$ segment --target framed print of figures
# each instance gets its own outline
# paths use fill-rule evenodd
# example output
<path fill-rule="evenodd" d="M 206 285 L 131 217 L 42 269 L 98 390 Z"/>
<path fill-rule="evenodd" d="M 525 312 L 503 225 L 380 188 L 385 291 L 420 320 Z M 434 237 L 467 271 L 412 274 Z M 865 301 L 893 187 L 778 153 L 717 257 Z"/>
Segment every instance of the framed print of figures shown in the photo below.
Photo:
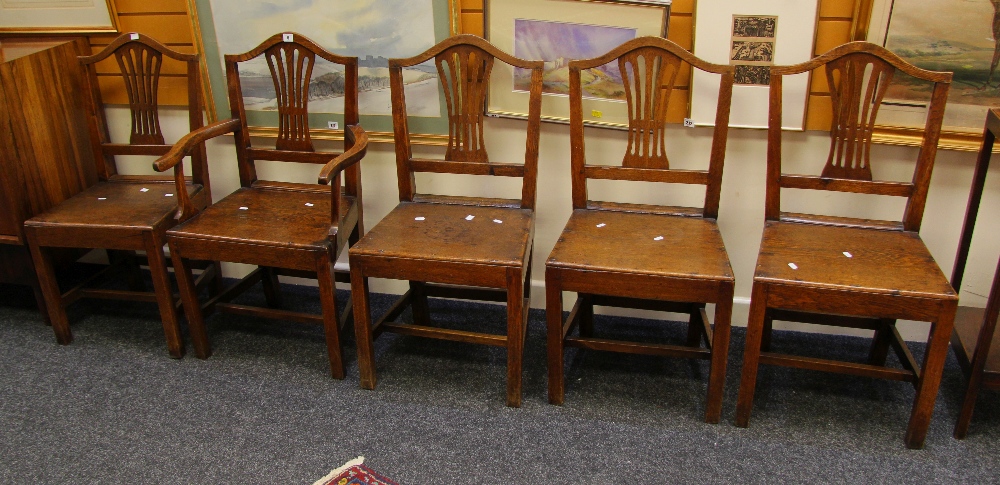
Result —
<path fill-rule="evenodd" d="M 224 55 L 246 52 L 276 32 L 298 32 L 336 54 L 359 57 L 359 105 L 362 124 L 372 132 L 392 132 L 388 71 L 388 58 L 404 58 L 416 55 L 451 35 L 454 4 L 449 0 L 370 0 L 363 2 L 326 2 L 319 0 L 196 0 L 215 107 L 218 118 L 228 117 L 229 109 L 223 61 Z M 446 110 L 434 66 L 428 65 L 404 71 L 408 99 L 421 99 L 423 103 L 410 103 L 410 127 L 417 133 L 439 134 L 447 132 Z M 338 66 L 317 58 L 309 93 L 310 127 L 316 129 L 343 128 L 343 78 Z M 266 61 L 241 70 L 240 76 L 250 125 L 264 128 L 277 126 L 276 97 Z M 256 133 L 266 135 L 266 129 L 258 129 Z"/>
<path fill-rule="evenodd" d="M 1000 0 L 874 0 L 868 34 L 869 41 L 882 45 L 909 62 L 925 69 L 954 72 L 944 119 L 943 147 L 977 149 L 987 109 L 1000 104 Z M 877 122 L 888 135 L 889 142 L 900 141 L 907 131 L 923 129 L 929 97 L 928 87 L 908 76 L 897 74 L 886 94 L 886 103 Z M 970 139 L 962 146 L 947 146 L 964 137 Z M 894 141 L 893 134 L 900 135 Z"/>
<path fill-rule="evenodd" d="M 108 33 L 117 31 L 115 11 L 111 0 L 0 0 L 0 33 Z"/>
<path fill-rule="evenodd" d="M 573 0 L 487 0 L 485 30 L 489 41 L 501 49 L 521 58 L 545 61 L 542 110 L 542 121 L 567 122 L 569 117 L 569 105 L 565 98 L 568 94 L 568 60 L 598 57 L 626 41 L 643 36 L 667 36 L 670 0 L 610 0 L 601 2 Z M 610 64 L 585 73 L 584 100 L 584 121 L 591 126 L 626 127 L 628 120 L 624 86 L 617 65 Z M 487 111 L 490 116 L 525 117 L 528 97 L 526 75 L 509 68 L 495 67 L 490 84 Z"/>
<path fill-rule="evenodd" d="M 769 84 L 769 66 L 775 64 L 785 65 L 803 62 L 812 58 L 818 12 L 818 0 L 812 0 L 698 0 L 695 22 L 694 54 L 710 62 L 736 65 L 736 85 L 733 92 L 733 108 L 730 121 L 731 127 L 767 128 Z M 691 117 L 696 125 L 709 126 L 714 124 L 719 82 L 719 76 L 694 70 L 692 82 Z M 797 75 L 784 80 L 783 111 L 782 125 L 785 129 L 803 130 L 809 86 L 809 75 Z"/>

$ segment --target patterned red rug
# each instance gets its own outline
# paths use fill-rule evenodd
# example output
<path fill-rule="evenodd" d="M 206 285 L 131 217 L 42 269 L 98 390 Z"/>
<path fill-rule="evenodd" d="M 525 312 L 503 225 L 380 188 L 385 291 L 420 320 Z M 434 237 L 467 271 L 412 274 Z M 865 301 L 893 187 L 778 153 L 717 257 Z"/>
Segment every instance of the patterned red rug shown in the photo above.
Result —
<path fill-rule="evenodd" d="M 349 461 L 339 468 L 331 472 L 326 476 L 315 482 L 313 485 L 398 485 L 397 483 L 385 477 L 371 469 L 363 465 L 364 457 L 358 457 L 357 459 Z"/>

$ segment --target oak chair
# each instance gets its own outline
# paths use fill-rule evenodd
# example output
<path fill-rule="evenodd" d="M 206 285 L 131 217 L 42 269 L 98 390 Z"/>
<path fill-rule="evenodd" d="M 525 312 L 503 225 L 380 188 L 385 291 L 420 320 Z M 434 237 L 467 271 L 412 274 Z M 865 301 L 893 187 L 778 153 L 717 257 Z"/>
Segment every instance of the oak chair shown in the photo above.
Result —
<path fill-rule="evenodd" d="M 980 388 L 1000 390 L 1000 334 L 995 333 L 997 320 L 1000 313 L 1000 261 L 997 268 L 985 308 L 959 306 L 956 313 L 952 345 L 961 367 L 967 379 L 967 386 L 961 410 L 954 431 L 954 438 L 964 439 L 967 435 Z M 953 288 L 960 289 L 968 258 L 994 144 L 997 136 L 1000 132 L 1000 109 L 994 108 L 988 112 L 984 132 L 984 139 L 978 156 L 961 237 L 951 279 Z"/>
<path fill-rule="evenodd" d="M 400 203 L 349 251 L 361 387 L 373 389 L 376 383 L 373 339 L 385 331 L 471 343 L 507 347 L 507 406 L 518 407 L 521 401 L 521 363 L 528 311 L 540 120 L 542 77 L 542 61 L 525 61 L 506 54 L 477 36 L 461 35 L 447 39 L 416 57 L 389 60 Z M 530 89 L 524 164 L 490 162 L 484 144 L 484 103 L 494 59 L 530 72 Z M 414 158 L 411 152 L 402 69 L 430 60 L 435 62 L 448 107 L 449 140 L 443 161 Z M 427 296 L 499 301 L 507 302 L 507 336 L 431 327 Z M 523 178 L 521 200 L 436 196 L 415 193 L 415 172 L 491 175 Z M 410 289 L 387 314 L 371 326 L 367 277 L 409 280 Z M 412 307 L 414 324 L 392 322 L 408 306 Z"/>
<path fill-rule="evenodd" d="M 185 178 L 182 164 L 176 164 L 173 177 L 154 175 L 123 175 L 118 173 L 115 157 L 125 155 L 161 156 L 173 147 L 164 141 L 159 122 L 158 87 L 165 57 L 181 62 L 186 68 L 190 130 L 196 130 L 204 125 L 198 56 L 177 52 L 142 34 L 130 33 L 118 37 L 97 54 L 78 58 L 85 71 L 86 102 L 91 144 L 97 166 L 98 183 L 44 213 L 25 222 L 25 232 L 55 335 L 60 344 L 70 344 L 72 336 L 65 310 L 68 305 L 84 297 L 150 301 L 158 304 L 170 356 L 183 357 L 184 347 L 178 323 L 176 306 L 163 250 L 165 230 L 190 217 L 211 202 L 204 144 L 193 144 L 190 148 L 192 177 Z M 125 82 L 132 122 L 128 143 L 112 143 L 98 84 L 97 64 L 113 57 Z M 52 248 L 105 248 L 115 264 L 65 293 L 61 293 L 54 269 Z M 129 290 L 100 289 L 93 286 L 116 275 L 114 269 L 126 265 Z M 143 284 L 137 266 L 144 258 L 149 265 L 154 292 L 142 291 Z M 202 274 L 201 282 L 219 274 L 216 265 Z M 136 257 L 134 251 L 145 251 L 145 258 Z"/>
<path fill-rule="evenodd" d="M 332 376 L 339 379 L 344 377 L 339 334 L 341 326 L 336 305 L 334 263 L 344 247 L 363 236 L 360 168 L 358 164 L 367 150 L 367 135 L 358 123 L 358 58 L 334 55 L 300 34 L 284 33 L 274 35 L 247 53 L 225 56 L 232 118 L 190 133 L 171 152 L 156 162 L 156 170 L 172 168 L 189 149 L 209 138 L 233 132 L 241 187 L 199 214 L 166 234 L 197 357 L 206 359 L 211 353 L 204 317 L 217 311 L 323 325 Z M 342 67 L 345 132 L 345 149 L 341 154 L 315 151 L 310 135 L 308 113 L 311 79 L 318 57 Z M 259 58 L 265 59 L 275 88 L 279 127 L 274 149 L 251 146 L 239 66 Z M 249 275 L 200 305 L 189 266 L 191 259 L 221 260 L 258 266 Z M 318 279 L 322 316 L 280 309 L 279 274 Z M 255 162 L 259 160 L 321 164 L 317 184 L 283 182 L 258 179 Z M 270 309 L 232 303 L 233 299 L 260 281 Z"/>
<path fill-rule="evenodd" d="M 705 421 L 717 424 L 721 411 L 729 340 L 734 278 L 717 222 L 735 67 L 706 63 L 669 40 L 645 36 L 626 43 L 597 58 L 569 62 L 572 196 L 573 212 L 546 263 L 548 390 L 550 404 L 564 403 L 564 347 L 711 360 Z M 721 76 L 712 148 L 707 170 L 672 170 L 666 152 L 666 115 L 672 89 L 686 64 Z M 623 80 L 629 116 L 628 145 L 620 166 L 589 164 L 585 153 L 581 73 L 611 63 L 617 66 Z M 593 313 L 596 305 L 676 312 L 690 315 L 686 345 L 628 342 L 594 336 Z M 704 207 L 700 208 L 629 204 L 590 200 L 587 182 L 595 179 L 705 185 Z M 567 321 L 563 319 L 563 291 L 577 292 L 576 301 Z M 706 303 L 716 304 L 714 330 L 706 312 Z M 569 335 L 577 327 L 580 336 Z"/>
<path fill-rule="evenodd" d="M 922 219 L 952 73 L 925 71 L 909 64 L 882 47 L 864 42 L 851 42 L 802 64 L 771 67 L 765 223 L 753 284 L 736 420 L 737 426 L 748 427 L 759 364 L 778 365 L 911 382 L 917 390 L 905 439 L 908 448 L 919 448 L 923 445 L 942 373 L 958 297 L 918 235 Z M 872 131 L 885 91 L 897 71 L 928 82 L 933 86 L 923 138 L 911 182 L 873 180 L 871 149 Z M 820 176 L 785 173 L 782 163 L 782 79 L 786 76 L 810 71 L 823 77 L 829 83 L 833 112 L 830 149 Z M 772 320 L 792 321 L 875 330 L 875 337 L 866 364 L 773 353 L 769 347 Z M 901 222 L 781 212 L 781 189 L 822 190 L 907 198 Z M 918 365 L 895 327 L 896 319 L 933 322 L 922 366 Z M 896 352 L 904 369 L 891 368 L 884 365 L 890 347 Z"/>

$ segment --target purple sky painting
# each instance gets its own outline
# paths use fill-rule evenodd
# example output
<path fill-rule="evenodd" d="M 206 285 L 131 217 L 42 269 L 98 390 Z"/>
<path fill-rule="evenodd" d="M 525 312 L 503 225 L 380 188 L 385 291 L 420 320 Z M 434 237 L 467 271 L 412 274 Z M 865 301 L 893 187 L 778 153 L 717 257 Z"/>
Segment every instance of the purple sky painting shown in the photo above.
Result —
<path fill-rule="evenodd" d="M 568 59 L 584 59 L 598 56 L 627 41 L 636 38 L 636 28 L 631 28 L 576 24 L 537 20 L 515 19 L 514 40 L 514 55 L 526 59 L 551 61 L 561 57 Z"/>
<path fill-rule="evenodd" d="M 621 44 L 636 37 L 637 29 L 633 28 L 591 25 L 535 20 L 515 19 L 514 40 L 514 55 L 524 59 L 545 61 L 543 80 L 543 93 L 565 95 L 569 93 L 567 61 L 574 59 L 586 59 L 600 56 Z M 583 89 L 585 97 L 621 100 L 625 98 L 621 75 L 616 64 L 610 63 L 589 72 Z M 530 75 L 527 70 L 515 69 L 513 90 L 526 91 L 530 84 Z"/>

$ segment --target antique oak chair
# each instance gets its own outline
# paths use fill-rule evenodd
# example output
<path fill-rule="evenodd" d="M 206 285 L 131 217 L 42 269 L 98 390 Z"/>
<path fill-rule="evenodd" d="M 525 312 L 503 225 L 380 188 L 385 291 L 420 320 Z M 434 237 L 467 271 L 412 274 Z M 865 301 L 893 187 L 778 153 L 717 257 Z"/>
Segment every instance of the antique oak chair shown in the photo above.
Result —
<path fill-rule="evenodd" d="M 358 163 L 367 150 L 367 135 L 358 124 L 357 59 L 330 53 L 303 36 L 292 33 L 276 34 L 245 54 L 225 56 L 232 118 L 188 134 L 170 153 L 156 162 L 156 170 L 171 168 L 191 148 L 206 139 L 233 131 L 241 188 L 166 234 L 197 357 L 208 358 L 211 352 L 204 321 L 205 316 L 217 311 L 323 325 L 332 377 L 344 378 L 335 292 L 334 263 L 345 246 L 362 236 L 360 169 Z M 345 146 L 343 154 L 315 152 L 310 136 L 308 121 L 309 89 L 317 57 L 343 67 Z M 275 149 L 252 147 L 238 66 L 259 58 L 266 60 L 276 92 L 279 124 Z M 322 316 L 232 303 L 233 299 L 258 282 L 262 282 L 269 307 L 280 307 L 279 274 L 318 279 Z M 217 260 L 258 265 L 249 275 L 199 306 L 189 267 L 189 259 Z M 278 182 L 258 179 L 255 162 L 259 160 L 322 164 L 317 184 Z M 346 186 L 340 187 L 343 172 Z"/>
<path fill-rule="evenodd" d="M 1000 261 L 998 263 L 985 308 L 959 306 L 956 313 L 952 346 L 968 382 L 961 410 L 954 431 L 954 438 L 962 439 L 966 437 L 980 388 L 1000 390 L 1000 344 L 997 340 L 1000 334 L 995 333 L 997 320 L 1000 313 Z M 982 146 L 978 157 L 961 238 L 959 244 L 951 281 L 954 288 L 960 289 L 968 259 L 974 230 L 982 197 L 995 139 L 1000 132 L 1000 109 L 995 108 L 988 111 Z"/>
<path fill-rule="evenodd" d="M 654 37 L 643 37 L 626 43 L 597 58 L 569 62 L 572 190 L 573 213 L 546 263 L 548 382 L 550 404 L 562 404 L 564 395 L 564 347 L 702 359 L 711 361 L 705 421 L 717 424 L 721 411 L 730 329 L 734 279 L 717 222 L 734 74 L 734 67 L 707 63 L 670 41 Z M 688 65 L 721 76 L 714 134 L 707 170 L 672 170 L 666 152 L 666 117 L 670 95 L 681 70 Z M 584 145 L 581 73 L 613 62 L 622 74 L 629 116 L 628 145 L 620 166 L 587 164 Z M 686 345 L 627 342 L 594 336 L 593 317 L 594 305 L 660 310 L 690 315 Z M 629 204 L 590 200 L 587 183 L 591 179 L 635 181 L 705 185 L 704 207 L 700 208 Z M 577 292 L 577 298 L 567 322 L 563 322 L 563 291 Z M 705 309 L 706 303 L 716 304 L 714 332 Z M 579 337 L 568 335 L 578 326 Z M 703 338 L 707 348 L 699 347 Z"/>
<path fill-rule="evenodd" d="M 173 146 L 165 143 L 159 121 L 158 88 L 165 57 L 181 62 L 186 67 L 190 130 L 203 127 L 203 107 L 197 55 L 177 52 L 142 34 L 131 33 L 120 36 L 98 54 L 79 58 L 86 71 L 87 105 L 91 140 L 99 176 L 97 184 L 25 223 L 25 231 L 57 342 L 67 344 L 73 339 L 64 308 L 83 297 L 152 301 L 158 304 L 169 352 L 174 357 L 182 357 L 184 352 L 175 303 L 163 250 L 166 230 L 191 216 L 211 202 L 204 144 L 193 144 L 190 148 L 192 178 L 185 178 L 182 164 L 176 164 L 173 178 L 156 175 L 123 175 L 118 173 L 115 157 L 125 155 L 163 156 Z M 94 284 L 115 275 L 116 264 L 62 294 L 54 271 L 51 248 L 106 248 L 112 261 L 130 267 L 128 274 L 129 290 L 95 288 Z M 114 57 L 124 79 L 132 122 L 128 144 L 111 142 L 98 82 L 97 64 Z M 143 283 L 139 276 L 135 251 L 145 251 L 154 289 L 152 293 L 142 291 Z M 217 265 L 202 274 L 202 279 L 219 274 Z"/>
<path fill-rule="evenodd" d="M 936 153 L 951 74 L 918 69 L 881 47 L 863 42 L 852 42 L 811 60 L 794 66 L 773 66 L 770 71 L 770 102 L 765 217 L 765 225 L 754 278 L 736 420 L 738 426 L 747 427 L 760 363 L 912 382 L 917 390 L 906 437 L 906 446 L 919 449 L 923 445 L 942 372 L 958 297 L 918 235 Z M 924 134 L 911 182 L 874 181 L 870 153 L 873 127 L 882 99 L 896 71 L 927 81 L 933 86 Z M 830 150 L 820 176 L 785 173 L 782 163 L 782 81 L 784 76 L 813 71 L 829 84 L 833 113 Z M 867 363 L 853 363 L 770 352 L 771 320 L 793 321 L 875 330 L 875 337 Z M 901 222 L 781 212 L 781 189 L 822 190 L 907 198 Z M 895 327 L 896 318 L 932 322 L 923 367 L 918 366 Z M 895 350 L 904 369 L 884 367 L 889 346 Z"/>
<path fill-rule="evenodd" d="M 521 364 L 527 317 L 535 204 L 542 79 L 542 61 L 525 61 L 506 54 L 480 38 L 466 34 L 447 39 L 414 58 L 389 60 L 400 204 L 349 251 L 361 385 L 371 390 L 376 385 L 373 339 L 384 331 L 489 345 L 507 347 L 507 406 L 518 407 L 521 401 Z M 525 164 L 490 163 L 484 145 L 484 103 L 493 64 L 496 59 L 531 74 Z M 443 161 L 414 158 L 411 152 L 402 69 L 434 59 L 448 106 L 449 142 Z M 431 327 L 428 313 L 427 296 L 502 301 L 507 303 L 507 336 Z M 522 177 L 521 200 L 437 196 L 416 194 L 414 172 L 427 172 Z M 388 313 L 371 326 L 367 281 L 369 276 L 408 280 L 411 288 Z M 409 304 L 412 308 L 414 324 L 392 322 Z"/>

